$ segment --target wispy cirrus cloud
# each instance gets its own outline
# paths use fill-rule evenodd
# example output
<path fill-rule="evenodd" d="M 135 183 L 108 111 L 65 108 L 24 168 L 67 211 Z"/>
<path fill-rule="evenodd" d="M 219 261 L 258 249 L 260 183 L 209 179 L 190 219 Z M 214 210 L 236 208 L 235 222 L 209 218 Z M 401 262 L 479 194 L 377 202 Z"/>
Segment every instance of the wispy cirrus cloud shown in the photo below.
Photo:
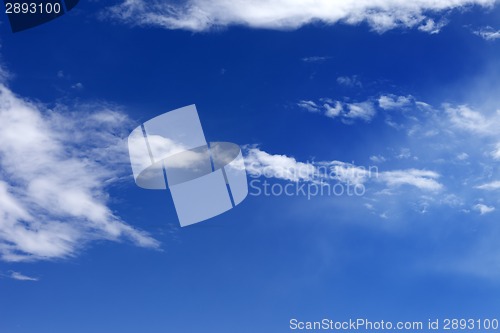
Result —
<path fill-rule="evenodd" d="M 360 88 L 362 87 L 362 83 L 356 75 L 352 75 L 354 76 L 338 76 L 336 80 L 338 84 L 343 86 L 350 87 L 356 87 Z"/>
<path fill-rule="evenodd" d="M 453 196 L 458 200 L 453 200 L 463 212 L 476 212 L 483 215 L 494 212 L 499 201 L 498 195 L 493 194 L 483 198 L 481 192 L 488 191 L 492 192 L 500 189 L 497 162 L 500 158 L 500 135 L 497 130 L 500 126 L 500 111 L 495 111 L 495 104 L 489 104 L 484 107 L 475 107 L 471 105 L 444 103 L 435 107 L 411 95 L 400 95 L 384 93 L 367 99 L 373 109 L 370 120 L 376 117 L 385 118 L 385 122 L 388 126 L 387 135 L 395 135 L 398 139 L 391 145 L 365 158 L 378 166 L 383 166 L 385 170 L 379 172 L 379 182 L 387 187 L 381 193 L 390 194 L 412 188 L 418 188 L 424 191 L 439 193 L 443 196 Z M 325 98 L 312 102 L 312 111 L 299 104 L 299 107 L 312 113 L 322 114 L 327 117 L 340 119 L 344 124 L 353 124 L 345 119 L 348 103 Z M 441 198 L 435 197 L 430 201 L 439 202 Z M 477 206 L 478 200 L 483 200 L 483 206 Z"/>
<path fill-rule="evenodd" d="M 490 26 L 488 26 L 472 31 L 478 36 L 488 41 L 494 41 L 498 39 L 500 39 L 500 30 L 494 28 Z"/>
<path fill-rule="evenodd" d="M 308 63 L 321 63 L 326 61 L 330 59 L 332 57 L 326 56 L 308 56 L 310 57 L 306 57 L 302 58 L 302 61 Z"/>
<path fill-rule="evenodd" d="M 500 190 L 500 181 L 493 181 L 488 183 L 487 183 L 477 186 L 476 188 L 483 190 L 492 191 L 496 190 Z"/>
<path fill-rule="evenodd" d="M 416 27 L 422 31 L 430 33 L 437 33 L 446 22 L 445 16 L 448 11 L 467 8 L 468 6 L 477 5 L 486 7 L 495 5 L 495 0 L 444 0 L 440 1 L 426 0 L 407 1 L 403 0 L 377 0 L 369 1 L 347 0 L 336 1 L 324 0 L 280 0 L 276 1 L 254 0 L 237 0 L 233 1 L 217 0 L 187 0 L 174 3 L 167 1 L 124 0 L 119 4 L 108 9 L 107 15 L 128 23 L 135 25 L 159 26 L 167 29 L 183 29 L 193 31 L 202 31 L 224 26 L 241 25 L 256 28 L 281 29 L 295 29 L 308 24 L 319 22 L 326 24 L 333 24 L 340 22 L 351 24 L 357 24 L 365 22 L 375 31 L 382 32 L 397 28 L 411 28 Z"/>
<path fill-rule="evenodd" d="M 39 278 L 35 277 L 28 276 L 16 271 L 11 271 L 9 277 L 15 280 L 22 281 L 35 281 L 33 282 L 39 281 Z"/>
<path fill-rule="evenodd" d="M 321 106 L 317 104 L 313 101 L 309 100 L 302 100 L 297 103 L 297 106 L 310 112 L 321 112 Z"/>
<path fill-rule="evenodd" d="M 319 161 L 303 162 L 297 161 L 293 156 L 270 154 L 256 146 L 246 146 L 245 153 L 245 161 L 249 174 L 255 177 L 265 176 L 264 177 L 295 182 L 315 182 L 320 183 L 335 182 L 339 182 L 347 184 L 370 184 L 375 187 L 379 184 L 383 184 L 386 189 L 399 189 L 400 187 L 407 186 L 415 188 L 425 192 L 438 192 L 445 187 L 439 182 L 440 174 L 434 171 L 414 169 L 392 170 L 386 170 L 380 171 L 378 167 L 368 166 L 359 166 L 354 164 L 336 160 L 328 161 Z"/>
<path fill-rule="evenodd" d="M 376 114 L 376 111 L 373 102 L 369 100 L 361 102 L 356 102 L 348 103 L 340 101 L 336 101 L 326 98 L 318 102 L 316 102 L 309 100 L 302 100 L 297 103 L 297 106 L 307 111 L 315 113 L 319 113 L 329 118 L 338 118 L 343 122 L 347 124 L 353 124 L 356 120 L 361 120 L 365 122 L 370 122 Z"/>
<path fill-rule="evenodd" d="M 403 111 L 407 109 L 415 108 L 418 104 L 423 102 L 416 101 L 414 97 L 410 95 L 404 96 L 400 96 L 392 94 L 383 94 L 377 97 L 371 97 L 361 102 L 346 102 L 329 98 L 322 98 L 317 101 L 309 100 L 301 100 L 296 104 L 300 108 L 313 113 L 319 113 L 330 118 L 338 118 L 343 122 L 347 124 L 352 124 L 357 120 L 361 120 L 369 123 L 377 114 L 377 110 L 382 111 Z M 363 87 L 357 76 L 344 76 L 337 78 L 337 83 L 344 86 L 351 87 Z M 450 112 L 453 112 L 452 108 L 450 106 Z"/>
<path fill-rule="evenodd" d="M 385 182 L 389 187 L 398 187 L 407 185 L 416 187 L 422 190 L 433 191 L 438 191 L 443 189 L 443 185 L 437 181 L 440 177 L 440 174 L 434 171 L 411 169 L 408 170 L 404 170 L 388 171 L 381 173 L 381 180 Z"/>
<path fill-rule="evenodd" d="M 500 125 L 500 112 L 489 116 L 481 112 L 477 111 L 466 105 L 453 106 L 448 104 L 444 104 L 444 109 L 447 114 L 452 125 L 457 128 L 463 130 L 479 135 L 492 135 L 496 133 L 499 125 Z"/>
<path fill-rule="evenodd" d="M 122 139 L 130 126 L 130 121 L 126 115 L 102 105 L 58 106 L 53 110 L 16 95 L 6 85 L 0 84 L 0 258 L 5 261 L 25 261 L 59 259 L 73 256 L 88 243 L 95 240 L 121 241 L 126 240 L 143 247 L 157 248 L 160 244 L 146 233 L 131 226 L 115 215 L 108 205 L 107 185 L 115 179 L 125 174 L 124 167 L 127 160 L 126 149 Z"/>

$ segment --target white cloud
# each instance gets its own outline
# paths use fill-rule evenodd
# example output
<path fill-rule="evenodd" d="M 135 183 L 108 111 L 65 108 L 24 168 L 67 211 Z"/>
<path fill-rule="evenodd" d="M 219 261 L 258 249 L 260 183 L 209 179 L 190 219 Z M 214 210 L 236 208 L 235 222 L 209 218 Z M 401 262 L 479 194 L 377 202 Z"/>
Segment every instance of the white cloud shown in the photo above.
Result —
<path fill-rule="evenodd" d="M 355 119 L 360 119 L 365 121 L 368 122 L 374 117 L 376 113 L 375 108 L 374 108 L 372 103 L 368 101 L 366 101 L 366 102 L 346 104 L 348 109 L 348 112 L 343 116 L 346 118 L 354 120 Z"/>
<path fill-rule="evenodd" d="M 339 85 L 341 85 L 349 87 L 362 87 L 362 83 L 361 82 L 356 75 L 352 75 L 354 76 L 341 76 L 336 79 L 338 80 L 336 80 Z"/>
<path fill-rule="evenodd" d="M 342 113 L 344 110 L 343 104 L 340 102 L 338 101 L 334 103 L 334 106 L 332 106 L 327 103 L 326 102 L 323 106 L 325 111 L 324 112 L 325 116 L 332 118 L 335 118 L 342 114 Z"/>
<path fill-rule="evenodd" d="M 463 161 L 468 160 L 478 152 L 484 157 L 488 156 L 496 160 L 500 160 L 500 134 L 497 129 L 500 128 L 500 110 L 492 111 L 491 105 L 487 108 L 472 107 L 466 104 L 460 105 L 443 104 L 441 109 L 426 104 L 425 108 L 422 108 L 422 102 L 416 102 L 416 108 L 409 108 L 405 116 L 416 124 L 408 129 L 408 135 L 419 139 L 420 140 L 429 138 L 432 142 L 433 148 L 444 147 L 452 148 L 456 151 L 447 151 L 453 153 L 456 159 Z M 487 161 L 483 161 L 491 164 L 491 160 Z"/>
<path fill-rule="evenodd" d="M 362 120 L 366 122 L 371 121 L 376 114 L 375 108 L 372 102 L 368 101 L 356 103 L 346 103 L 339 101 L 334 101 L 330 99 L 320 99 L 326 102 L 321 106 L 314 101 L 304 100 L 298 102 L 297 105 L 302 108 L 310 112 L 321 113 L 327 117 L 332 118 L 338 118 L 346 124 L 351 124 L 356 120 Z"/>
<path fill-rule="evenodd" d="M 500 160 L 500 143 L 497 143 L 494 150 L 491 152 L 491 156 L 496 160 Z"/>
<path fill-rule="evenodd" d="M 401 170 L 381 172 L 379 182 L 389 187 L 381 192 L 394 194 L 394 189 L 403 185 L 410 185 L 426 191 L 437 192 L 441 190 L 453 193 L 460 197 L 464 205 L 476 199 L 470 189 L 489 190 L 500 190 L 500 184 L 496 182 L 487 183 L 489 178 L 498 179 L 498 170 L 492 160 L 500 160 L 500 110 L 493 111 L 494 104 L 489 104 L 487 110 L 466 105 L 443 104 L 438 108 L 417 100 L 410 95 L 402 95 L 384 94 L 379 97 L 376 104 L 372 104 L 381 115 L 397 117 L 401 125 L 396 129 L 406 132 L 391 150 L 396 152 L 391 159 L 393 167 Z M 331 118 L 336 118 L 348 124 L 352 123 L 347 117 L 351 103 L 336 101 L 329 99 L 320 99 L 324 104 L 320 109 L 320 113 Z M 377 165 L 385 160 L 374 154 L 369 160 Z M 390 110 L 404 108 L 405 112 L 395 114 Z M 441 182 L 440 174 L 446 175 L 445 183 Z M 414 167 L 418 163 L 424 170 Z M 368 98 L 368 105 L 374 98 Z M 430 173 L 424 169 L 434 170 Z"/>
<path fill-rule="evenodd" d="M 274 178 L 287 180 L 296 182 L 299 181 L 311 181 L 315 178 L 316 169 L 312 164 L 308 163 L 297 162 L 295 158 L 284 155 L 272 155 L 255 147 L 248 146 L 247 149 L 245 159 L 246 168 L 248 173 L 254 176 L 265 176 L 269 178 Z"/>
<path fill-rule="evenodd" d="M 318 182 L 336 180 L 344 183 L 357 184 L 363 184 L 370 176 L 370 170 L 347 163 L 339 161 L 302 162 L 298 162 L 295 158 L 284 155 L 273 155 L 261 150 L 255 146 L 247 146 L 245 152 L 245 161 L 247 172 L 254 177 L 259 177 L 261 176 L 296 182 L 302 181 L 313 182 Z"/>
<path fill-rule="evenodd" d="M 412 158 L 412 154 L 410 149 L 408 148 L 402 148 L 398 154 L 396 156 L 397 159 L 408 159 Z"/>
<path fill-rule="evenodd" d="M 115 215 L 107 205 L 106 183 L 123 175 L 123 168 L 127 163 L 126 146 L 121 138 L 128 132 L 129 120 L 124 114 L 110 110 L 105 106 L 81 106 L 77 111 L 60 106 L 53 111 L 14 95 L 4 84 L 0 86 L 0 258 L 7 261 L 22 261 L 66 258 L 75 255 L 84 245 L 93 240 L 106 240 L 119 241 L 127 239 L 139 246 L 156 248 L 159 244 L 147 234 L 132 227 Z"/>
<path fill-rule="evenodd" d="M 378 168 L 367 168 L 340 161 L 320 161 L 304 163 L 298 162 L 295 158 L 284 155 L 273 155 L 261 150 L 255 146 L 246 146 L 245 161 L 248 173 L 255 177 L 264 176 L 268 178 L 273 178 L 291 181 L 327 182 L 334 181 L 352 185 L 370 183 L 382 183 L 392 189 L 406 185 L 415 187 L 423 191 L 435 192 L 444 188 L 442 184 L 437 181 L 441 177 L 437 172 L 425 170 L 411 169 L 379 172 Z"/>
<path fill-rule="evenodd" d="M 378 173 L 376 168 L 375 171 L 354 165 L 354 164 L 336 161 L 330 162 L 319 162 L 318 165 L 321 166 L 327 166 L 331 171 L 327 173 L 330 179 L 334 179 L 346 184 L 351 184 L 355 185 L 359 184 L 363 184 L 372 178 L 378 178 Z"/>
<path fill-rule="evenodd" d="M 399 27 L 408 28 L 417 27 L 421 30 L 432 33 L 438 32 L 445 21 L 440 18 L 447 12 L 454 9 L 463 9 L 469 5 L 491 6 L 495 4 L 495 0 L 416 0 L 412 1 L 402 0 L 341 0 L 337 1 L 325 0 L 277 0 L 273 1 L 263 0 L 188 0 L 175 3 L 157 0 L 124 0 L 121 4 L 111 7 L 109 13 L 105 14 L 134 25 L 141 25 L 158 26 L 168 29 L 182 29 L 194 31 L 202 31 L 220 27 L 235 25 L 242 25 L 257 28 L 284 29 L 294 29 L 316 22 L 331 24 L 342 22 L 349 24 L 358 24 L 365 21 L 375 31 L 382 32 Z"/>
<path fill-rule="evenodd" d="M 302 58 L 303 63 L 304 62 L 311 63 L 320 63 L 325 61 L 331 58 L 332 57 L 324 56 L 309 56 L 311 57 L 306 57 Z"/>
<path fill-rule="evenodd" d="M 500 30 L 496 30 L 493 28 L 489 26 L 487 26 L 473 32 L 475 34 L 486 40 L 491 41 L 493 41 L 500 38 Z"/>
<path fill-rule="evenodd" d="M 82 90 L 84 89 L 84 85 L 80 82 L 76 83 L 71 86 L 72 89 L 77 90 Z"/>
<path fill-rule="evenodd" d="M 419 107 L 426 108 L 430 106 L 422 102 L 415 101 L 414 97 L 410 95 L 404 96 L 399 96 L 391 94 L 387 94 L 376 98 L 369 98 L 362 102 L 347 102 L 337 101 L 330 98 L 322 98 L 317 102 L 310 100 L 302 100 L 297 103 L 298 106 L 310 112 L 321 113 L 330 118 L 339 118 L 343 122 L 347 124 L 352 124 L 354 120 L 362 120 L 369 123 L 375 116 L 378 110 L 386 111 L 398 110 L 411 110 L 411 107 Z M 361 86 L 361 82 L 358 81 L 356 76 L 350 77 L 341 77 L 337 78 L 337 82 L 342 85 L 349 86 Z M 386 115 L 387 116 L 386 123 L 396 128 L 401 127 L 392 121 L 390 116 L 387 111 Z M 451 112 L 456 109 L 449 106 Z"/>
<path fill-rule="evenodd" d="M 485 215 L 493 212 L 494 210 L 495 212 L 495 207 L 489 206 L 482 204 L 477 204 L 472 208 L 475 210 L 479 212 L 481 216 L 482 215 Z"/>
<path fill-rule="evenodd" d="M 297 106 L 304 109 L 310 112 L 320 112 L 320 106 L 318 106 L 315 102 L 308 100 L 302 100 L 297 103 Z"/>
<path fill-rule="evenodd" d="M 408 106 L 412 105 L 413 101 L 414 100 L 412 96 L 403 96 L 387 95 L 383 95 L 379 97 L 378 102 L 380 107 L 385 110 L 390 110 L 401 109 Z"/>
<path fill-rule="evenodd" d="M 21 281 L 38 281 L 39 279 L 40 278 L 31 277 L 18 272 L 12 271 L 10 273 L 10 278 Z"/>
<path fill-rule="evenodd" d="M 335 173 L 329 174 L 330 166 L 347 169 L 342 162 L 322 162 L 316 163 L 308 162 L 306 163 L 297 161 L 295 158 L 285 155 L 270 154 L 261 150 L 256 146 L 245 146 L 245 159 L 246 169 L 249 174 L 255 177 L 263 176 L 269 178 L 273 178 L 295 182 L 304 181 L 312 181 L 331 178 L 338 175 Z M 326 167 L 321 171 L 318 165 Z"/>
<path fill-rule="evenodd" d="M 405 185 L 408 185 L 416 187 L 422 190 L 433 191 L 438 191 L 443 189 L 443 185 L 436 180 L 441 176 L 439 174 L 433 171 L 413 169 L 405 170 L 388 171 L 380 173 L 380 180 L 386 183 L 390 187 L 397 187 Z"/>
<path fill-rule="evenodd" d="M 497 127 L 500 123 L 500 119 L 498 113 L 494 116 L 488 117 L 481 113 L 472 109 L 466 105 L 462 105 L 455 107 L 450 106 L 449 104 L 445 104 L 444 108 L 452 124 L 456 127 L 477 134 L 491 134 L 496 132 Z"/>
<path fill-rule="evenodd" d="M 382 163 L 386 161 L 386 158 L 384 157 L 385 156 L 379 155 L 374 156 L 376 155 L 372 156 L 371 155 L 370 159 L 373 163 L 377 163 L 378 164 Z"/>
<path fill-rule="evenodd" d="M 421 31 L 426 32 L 431 34 L 435 34 L 439 33 L 442 28 L 448 23 L 447 20 L 443 19 L 437 22 L 430 18 L 429 18 L 423 22 L 418 28 Z"/>
<path fill-rule="evenodd" d="M 486 183 L 485 184 L 475 187 L 482 190 L 500 190 L 500 181 L 492 181 L 494 182 Z"/>

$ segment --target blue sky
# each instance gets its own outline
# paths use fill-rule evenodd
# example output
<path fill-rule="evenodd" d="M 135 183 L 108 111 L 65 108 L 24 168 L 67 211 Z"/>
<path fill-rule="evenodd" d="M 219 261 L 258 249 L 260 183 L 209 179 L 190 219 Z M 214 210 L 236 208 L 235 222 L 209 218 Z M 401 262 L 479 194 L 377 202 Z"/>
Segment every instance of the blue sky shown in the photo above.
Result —
<path fill-rule="evenodd" d="M 13 35 L 4 16 L 1 20 L 0 166 L 0 333 L 42 332 L 288 332 L 290 318 L 305 320 L 364 318 L 375 320 L 427 320 L 431 318 L 493 318 L 498 315 L 500 256 L 498 215 L 500 211 L 500 149 L 498 88 L 500 81 L 500 10 L 494 1 L 419 1 L 378 0 L 368 4 L 347 0 L 338 2 L 285 0 L 279 2 L 199 0 L 163 2 L 123 1 L 83 1 L 71 12 L 47 24 Z M 208 141 L 229 141 L 241 145 L 247 159 L 249 179 L 272 184 L 359 184 L 367 191 L 361 196 L 252 196 L 231 211 L 199 224 L 181 229 L 169 191 L 148 191 L 135 186 L 129 164 L 125 139 L 133 128 L 161 113 L 195 103 Z M 323 168 L 333 171 L 332 178 L 317 173 Z M 377 174 L 365 174 L 370 166 L 378 170 Z M 294 171 L 310 170 L 298 178 Z"/>

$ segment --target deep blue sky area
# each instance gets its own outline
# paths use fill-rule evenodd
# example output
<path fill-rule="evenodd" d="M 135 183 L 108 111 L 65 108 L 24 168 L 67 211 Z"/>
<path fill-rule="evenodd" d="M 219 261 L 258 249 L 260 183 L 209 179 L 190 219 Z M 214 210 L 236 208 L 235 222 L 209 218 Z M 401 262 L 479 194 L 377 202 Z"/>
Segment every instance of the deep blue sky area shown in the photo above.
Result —
<path fill-rule="evenodd" d="M 9 73 L 6 85 L 17 95 L 48 106 L 104 103 L 127 114 L 136 126 L 164 112 L 195 103 L 208 140 L 257 146 L 270 154 L 292 156 L 298 161 L 342 161 L 359 165 L 371 165 L 374 156 L 385 156 L 380 171 L 417 169 L 438 171 L 446 192 L 430 195 L 413 189 L 380 199 L 380 188 L 368 190 L 370 198 L 251 196 L 231 211 L 199 224 L 181 229 L 169 191 L 148 191 L 135 186 L 130 169 L 126 178 L 107 187 L 109 206 L 114 214 L 133 227 L 146 231 L 161 243 L 159 250 L 136 247 L 127 242 L 95 241 L 81 247 L 72 258 L 19 262 L 0 261 L 0 333 L 99 333 L 166 332 L 269 333 L 290 332 L 289 320 L 356 319 L 407 321 L 453 318 L 499 318 L 500 279 L 498 211 L 474 211 L 499 203 L 498 192 L 478 193 L 477 185 L 496 179 L 498 160 L 486 160 L 487 150 L 475 145 L 497 135 L 489 132 L 476 138 L 466 132 L 447 133 L 453 129 L 440 120 L 448 114 L 444 105 L 465 105 L 488 116 L 499 110 L 500 39 L 486 40 L 472 32 L 484 26 L 499 28 L 500 9 L 475 8 L 446 14 L 447 25 L 434 35 L 412 28 L 396 28 L 379 34 L 367 24 L 315 23 L 285 30 L 228 26 L 201 32 L 165 29 L 153 26 L 133 26 L 104 16 L 108 4 L 83 0 L 73 11 L 45 25 L 13 34 L 4 15 L 0 20 L 1 66 Z M 297 106 L 302 101 L 313 101 L 319 106 L 329 99 L 346 103 L 376 102 L 381 95 L 406 96 L 434 107 L 433 113 L 419 109 L 390 113 L 375 105 L 377 114 L 370 120 L 341 121 Z M 449 162 L 462 152 L 485 159 L 476 163 Z M 22 281 L 8 277 L 11 271 L 36 277 L 38 281 Z M 464 198 L 462 205 L 441 204 L 456 197 Z M 353 78 L 356 84 L 341 85 L 339 77 Z M 439 127 L 440 135 L 430 138 L 426 131 Z M 401 121 L 403 127 L 388 126 L 388 119 Z M 409 149 L 412 157 L 398 157 Z"/>

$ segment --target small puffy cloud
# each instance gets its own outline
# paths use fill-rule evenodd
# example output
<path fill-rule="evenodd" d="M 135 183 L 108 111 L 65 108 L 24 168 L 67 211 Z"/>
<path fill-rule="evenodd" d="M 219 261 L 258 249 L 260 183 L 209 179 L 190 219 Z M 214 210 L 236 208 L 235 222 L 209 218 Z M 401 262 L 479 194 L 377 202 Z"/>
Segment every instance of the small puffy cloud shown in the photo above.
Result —
<path fill-rule="evenodd" d="M 495 212 L 495 207 L 484 205 L 486 204 L 477 204 L 472 208 L 476 211 L 480 213 L 480 215 L 485 215 L 493 212 L 494 210 Z"/>
<path fill-rule="evenodd" d="M 474 35 L 475 34 L 488 41 L 493 41 L 497 39 L 500 39 L 500 30 L 495 29 L 490 26 L 487 26 L 480 29 L 474 31 Z"/>
<path fill-rule="evenodd" d="M 382 163 L 386 161 L 386 158 L 384 157 L 385 156 L 379 155 L 374 156 L 376 155 L 372 156 L 371 155 L 370 159 L 373 163 L 377 163 L 378 164 Z"/>
<path fill-rule="evenodd" d="M 418 28 L 421 31 L 426 32 L 430 34 L 435 34 L 439 33 L 442 28 L 447 24 L 447 20 L 443 19 L 437 22 L 431 18 L 429 18 L 423 22 Z"/>
<path fill-rule="evenodd" d="M 326 103 L 323 105 L 324 111 L 325 116 L 332 118 L 335 118 L 339 116 L 344 111 L 344 107 L 342 103 L 338 101 L 336 102 L 335 102 L 333 106 L 327 103 Z"/>
<path fill-rule="evenodd" d="M 157 26 L 169 29 L 181 29 L 193 31 L 204 31 L 220 27 L 240 25 L 256 28 L 277 29 L 296 29 L 308 24 L 319 22 L 330 25 L 339 22 L 356 25 L 365 21 L 374 31 L 381 32 L 397 28 L 411 28 L 415 27 L 424 32 L 437 33 L 444 23 L 443 17 L 449 11 L 455 9 L 463 9 L 470 5 L 491 6 L 495 4 L 495 0 L 416 0 L 412 1 L 402 0 L 374 0 L 370 1 L 348 0 L 278 0 L 274 1 L 260 0 L 188 0 L 172 2 L 157 0 L 122 0 L 120 4 L 113 6 L 104 14 L 133 25 L 146 26 Z"/>
<path fill-rule="evenodd" d="M 347 103 L 339 101 L 334 101 L 330 99 L 321 99 L 325 103 L 321 105 L 313 101 L 303 100 L 298 102 L 297 105 L 301 108 L 313 113 L 321 113 L 325 116 L 331 118 L 338 118 L 346 124 L 353 124 L 357 120 L 361 120 L 367 122 L 371 121 L 376 114 L 376 110 L 372 102 L 368 101 L 356 103 Z"/>
<path fill-rule="evenodd" d="M 413 157 L 413 156 L 410 149 L 408 148 L 402 148 L 398 154 L 396 156 L 397 159 L 409 159 Z"/>
<path fill-rule="evenodd" d="M 415 101 L 412 95 L 403 96 L 399 96 L 391 94 L 382 95 L 377 98 L 370 97 L 366 100 L 361 102 L 351 102 L 335 100 L 328 98 L 322 98 L 317 102 L 310 100 L 302 100 L 297 103 L 298 106 L 310 112 L 321 113 L 330 118 L 338 118 L 343 122 L 347 124 L 352 124 L 354 120 L 362 120 L 369 123 L 376 115 L 378 110 L 386 113 L 387 118 L 386 121 L 391 127 L 399 128 L 400 126 L 392 121 L 389 111 L 401 109 L 404 110 L 411 110 L 411 107 L 423 108 L 424 106 L 429 107 L 426 103 Z M 337 78 L 337 82 L 342 85 L 349 86 L 362 86 L 355 75 L 351 77 L 341 77 Z"/>
<path fill-rule="evenodd" d="M 379 107 L 385 110 L 390 110 L 401 109 L 408 106 L 412 105 L 414 100 L 412 96 L 405 96 L 385 95 L 381 95 L 378 100 Z"/>
<path fill-rule="evenodd" d="M 340 85 L 348 87 L 362 87 L 362 83 L 361 82 L 356 75 L 352 75 L 354 76 L 342 76 L 338 77 L 336 81 Z"/>
<path fill-rule="evenodd" d="M 72 89 L 77 90 L 82 90 L 84 89 L 84 85 L 81 83 L 80 82 L 73 84 L 71 87 Z"/>
<path fill-rule="evenodd" d="M 127 116 L 102 105 L 79 106 L 74 109 L 60 105 L 51 110 L 16 95 L 6 85 L 0 85 L 0 258 L 6 261 L 25 261 L 59 259 L 73 256 L 86 244 L 95 240 L 121 241 L 127 240 L 139 246 L 157 248 L 159 243 L 146 233 L 131 226 L 114 214 L 108 204 L 107 185 L 114 179 L 124 176 L 128 159 L 126 147 L 122 138 L 127 136 L 131 123 Z"/>

